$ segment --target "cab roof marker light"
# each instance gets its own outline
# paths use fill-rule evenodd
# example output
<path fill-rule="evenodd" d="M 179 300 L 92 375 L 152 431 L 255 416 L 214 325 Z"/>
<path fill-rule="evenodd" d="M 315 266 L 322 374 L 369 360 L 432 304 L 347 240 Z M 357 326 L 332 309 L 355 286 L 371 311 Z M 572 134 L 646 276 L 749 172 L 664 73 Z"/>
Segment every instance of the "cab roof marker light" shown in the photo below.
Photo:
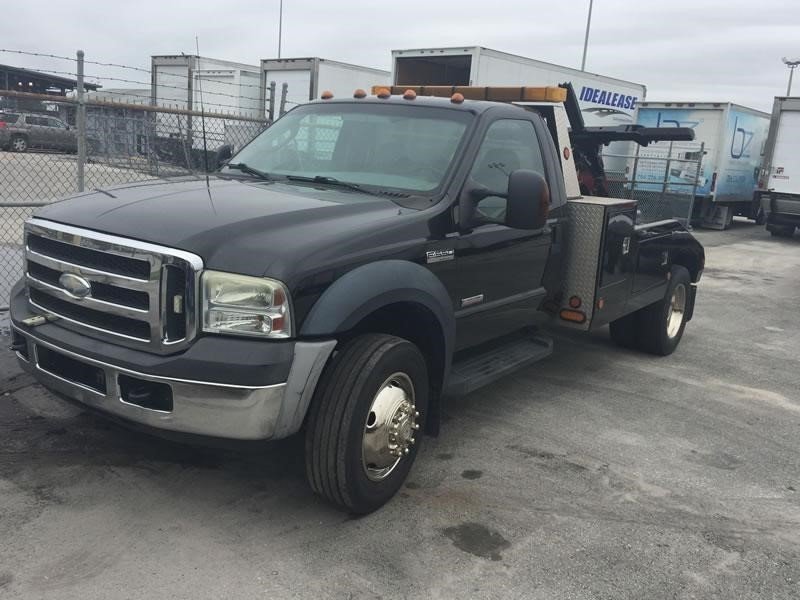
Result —
<path fill-rule="evenodd" d="M 377 97 L 381 99 L 387 99 L 391 97 L 391 91 L 387 88 L 384 87 L 377 90 Z"/>
<path fill-rule="evenodd" d="M 363 89 L 359 88 L 354 91 L 353 96 L 354 98 L 358 99 L 362 99 L 366 97 L 367 96 L 367 92 Z"/>
<path fill-rule="evenodd" d="M 459 93 L 453 93 L 451 97 L 451 103 L 456 104 L 461 104 L 464 102 L 464 98 L 463 94 Z"/>
<path fill-rule="evenodd" d="M 417 95 L 415 91 L 412 89 L 408 89 L 404 92 L 403 97 L 403 99 L 408 100 L 412 100 L 416 99 Z"/>
<path fill-rule="evenodd" d="M 334 96 L 332 92 L 328 90 L 325 90 L 321 95 L 321 99 L 324 100 L 328 100 L 333 99 Z"/>

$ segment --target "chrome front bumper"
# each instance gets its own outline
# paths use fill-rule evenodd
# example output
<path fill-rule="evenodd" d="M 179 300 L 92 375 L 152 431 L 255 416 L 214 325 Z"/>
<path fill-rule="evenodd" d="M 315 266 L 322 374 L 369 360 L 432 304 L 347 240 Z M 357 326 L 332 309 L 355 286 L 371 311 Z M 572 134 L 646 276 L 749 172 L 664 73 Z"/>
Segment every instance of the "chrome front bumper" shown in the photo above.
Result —
<path fill-rule="evenodd" d="M 24 370 L 30 373 L 45 387 L 98 410 L 132 422 L 159 429 L 228 439 L 249 440 L 279 439 L 295 433 L 301 426 L 319 377 L 336 344 L 334 340 L 318 342 L 297 342 L 288 379 L 285 383 L 263 386 L 244 386 L 156 376 L 130 370 L 72 352 L 13 327 L 18 359 Z M 120 384 L 120 375 L 143 382 L 167 385 L 171 391 L 171 406 L 169 410 L 147 408 L 124 400 Z M 64 364 L 75 366 L 74 373 L 61 367 L 58 374 L 43 364 L 39 356 L 48 351 L 69 360 Z M 78 373 L 83 364 L 104 381 L 104 385 L 88 385 Z"/>

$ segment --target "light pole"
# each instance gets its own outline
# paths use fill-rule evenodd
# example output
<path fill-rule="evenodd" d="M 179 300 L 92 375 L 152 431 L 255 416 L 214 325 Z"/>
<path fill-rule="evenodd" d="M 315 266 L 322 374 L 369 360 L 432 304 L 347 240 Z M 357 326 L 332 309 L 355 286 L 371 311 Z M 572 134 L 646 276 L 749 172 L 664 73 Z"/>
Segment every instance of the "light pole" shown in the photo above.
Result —
<path fill-rule="evenodd" d="M 788 59 L 783 56 L 782 60 L 785 65 L 790 69 L 790 73 L 788 83 L 787 92 L 787 96 L 791 95 L 792 82 L 794 70 L 800 65 L 800 58 L 792 59 Z"/>
<path fill-rule="evenodd" d="M 283 0 L 280 0 L 279 7 L 279 21 L 278 44 L 278 53 L 276 57 L 281 58 L 282 34 L 282 26 L 283 4 Z"/>
<path fill-rule="evenodd" d="M 592 12 L 593 0 L 589 0 L 589 7 L 584 44 L 582 62 L 581 67 L 581 71 L 585 71 L 585 67 L 588 47 L 588 43 L 590 30 L 591 18 Z"/>

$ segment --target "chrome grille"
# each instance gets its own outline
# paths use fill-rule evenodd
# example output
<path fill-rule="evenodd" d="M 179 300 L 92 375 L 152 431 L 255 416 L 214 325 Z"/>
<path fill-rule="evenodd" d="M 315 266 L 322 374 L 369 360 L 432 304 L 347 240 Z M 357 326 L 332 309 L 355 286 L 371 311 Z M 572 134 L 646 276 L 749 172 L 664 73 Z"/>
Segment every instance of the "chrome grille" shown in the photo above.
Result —
<path fill-rule="evenodd" d="M 194 254 L 138 241 L 59 224 L 35 218 L 25 224 L 26 280 L 30 304 L 35 308 L 58 316 L 63 326 L 97 338 L 132 347 L 164 354 L 182 349 L 196 334 L 196 303 L 202 260 Z M 76 276 L 83 287 L 80 294 L 61 283 L 64 273 Z"/>

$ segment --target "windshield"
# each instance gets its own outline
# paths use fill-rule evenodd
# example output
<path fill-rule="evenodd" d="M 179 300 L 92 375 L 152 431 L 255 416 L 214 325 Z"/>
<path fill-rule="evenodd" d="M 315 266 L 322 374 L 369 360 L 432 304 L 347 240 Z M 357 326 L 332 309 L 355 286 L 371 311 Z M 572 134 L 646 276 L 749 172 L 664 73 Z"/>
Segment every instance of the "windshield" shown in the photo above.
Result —
<path fill-rule="evenodd" d="M 316 104 L 299 107 L 277 121 L 231 159 L 230 165 L 242 164 L 277 178 L 288 176 L 335 180 L 352 184 L 396 189 L 419 193 L 432 192 L 441 186 L 458 148 L 472 115 L 464 111 L 414 106 L 343 103 Z"/>

